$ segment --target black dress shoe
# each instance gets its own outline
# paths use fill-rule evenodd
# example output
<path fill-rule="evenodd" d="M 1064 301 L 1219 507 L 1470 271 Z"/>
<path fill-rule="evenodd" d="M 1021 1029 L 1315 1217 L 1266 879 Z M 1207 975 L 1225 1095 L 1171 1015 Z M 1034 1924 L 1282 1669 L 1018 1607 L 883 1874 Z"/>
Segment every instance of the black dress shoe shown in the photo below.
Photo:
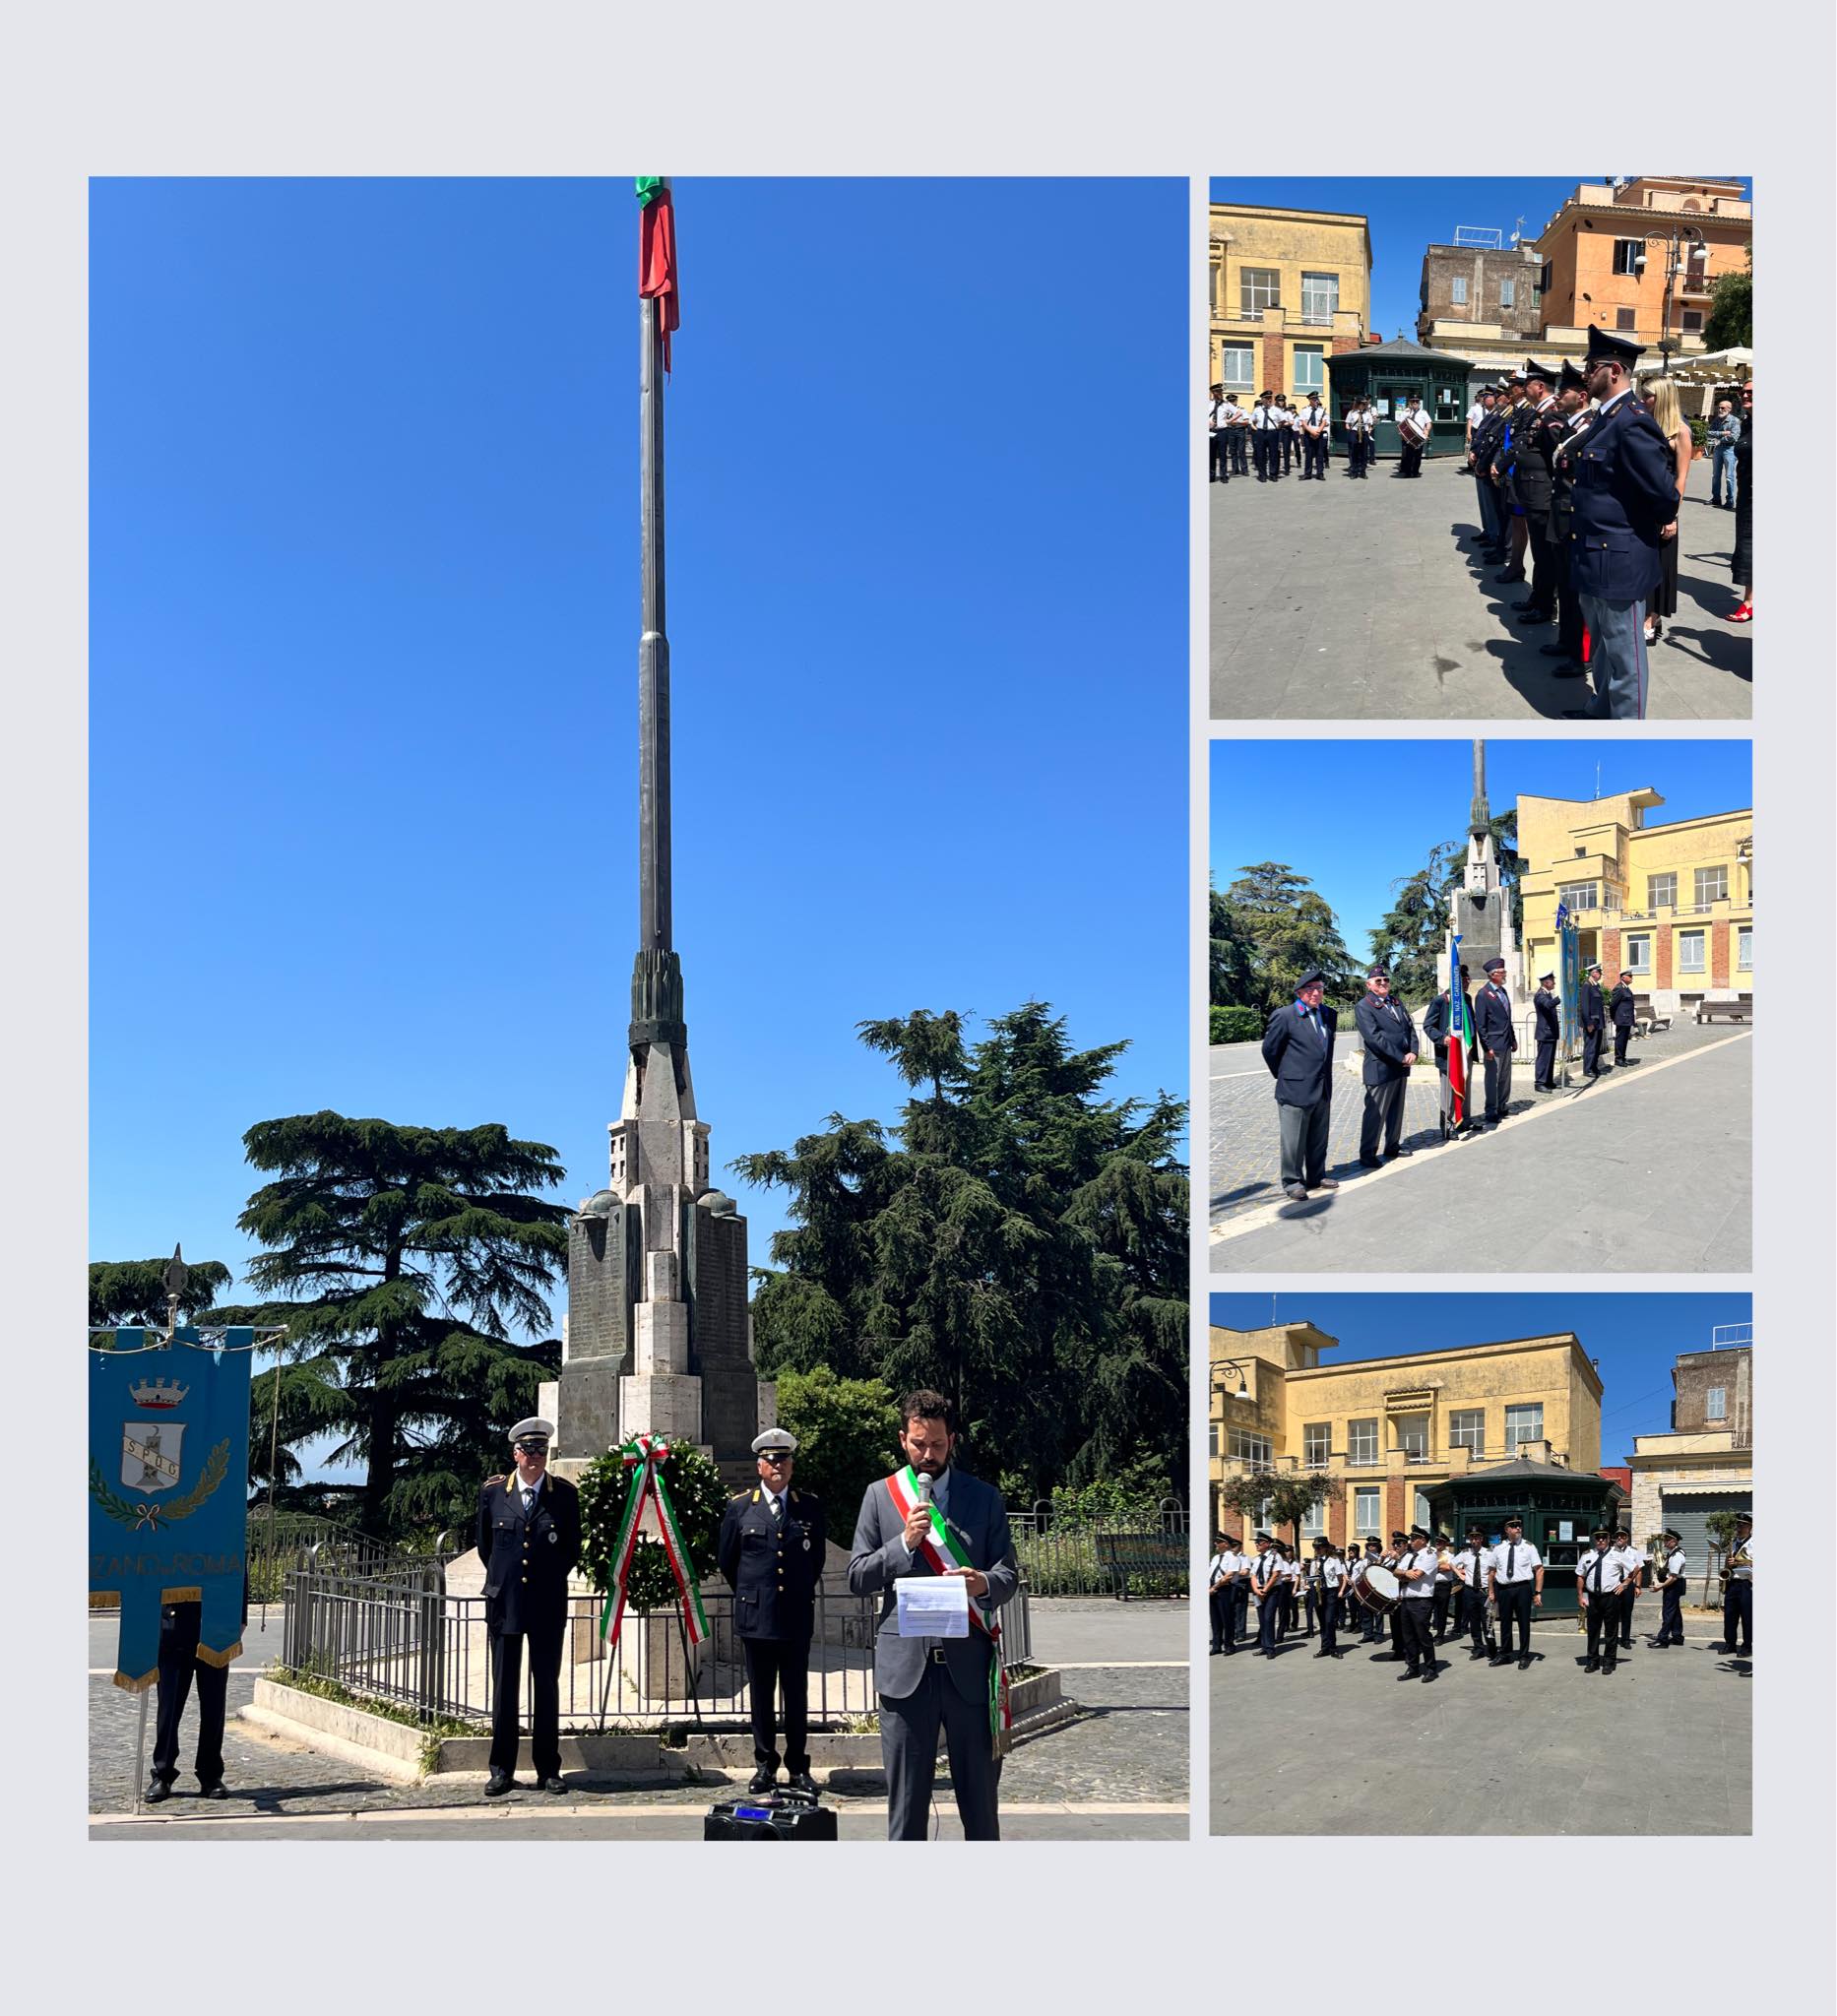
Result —
<path fill-rule="evenodd" d="M 788 1779 L 789 1790 L 813 1797 L 817 1796 L 817 1786 L 808 1770 L 791 1773 Z"/>
<path fill-rule="evenodd" d="M 748 1791 L 752 1794 L 762 1794 L 772 1790 L 776 1782 L 776 1769 L 770 1770 L 762 1768 L 755 1771 L 748 1785 Z"/>
<path fill-rule="evenodd" d="M 1509 1666 L 1514 1663 L 1509 1655 L 1494 1655 L 1489 1658 L 1489 1665 L 1494 1668 Z"/>
<path fill-rule="evenodd" d="M 1418 1679 L 1422 1676 L 1420 1667 L 1416 1666 L 1409 1666 L 1404 1673 L 1398 1676 L 1399 1681 L 1412 1680 Z"/>
<path fill-rule="evenodd" d="M 538 1789 L 543 1793 L 555 1796 L 565 1795 L 569 1789 L 563 1778 L 558 1775 L 549 1775 L 538 1780 Z"/>
<path fill-rule="evenodd" d="M 1381 1159 L 1368 1159 L 1362 1156 L 1359 1160 L 1359 1166 L 1365 1168 L 1376 1168 L 1382 1166 Z"/>
<path fill-rule="evenodd" d="M 504 1796 L 515 1789 L 516 1782 L 512 1774 L 499 1770 L 493 1770 L 489 1775 L 483 1795 L 489 1799 Z"/>
<path fill-rule="evenodd" d="M 1386 1162 L 1401 1158 L 1413 1157 L 1414 1151 L 1406 1147 L 1400 1147 L 1389 1152 L 1384 1158 Z"/>
<path fill-rule="evenodd" d="M 1425 1683 L 1432 1683 L 1437 1677 L 1436 1668 L 1431 1667 L 1423 1673 L 1422 1678 Z"/>
<path fill-rule="evenodd" d="M 1533 1663 L 1531 1654 L 1527 1653 L 1518 1660 L 1519 1670 L 1528 1670 Z"/>
<path fill-rule="evenodd" d="M 1327 1176 L 1322 1175 L 1311 1188 L 1322 1190 L 1336 1190 L 1340 1186 L 1338 1180 Z"/>
<path fill-rule="evenodd" d="M 1284 1194 L 1292 1200 L 1299 1202 L 1305 1202 L 1308 1194 L 1304 1187 L 1299 1184 L 1284 1185 Z"/>
<path fill-rule="evenodd" d="M 149 1804 L 161 1802 L 172 1796 L 172 1786 L 159 1778 L 152 1779 L 144 1792 L 143 1802 Z"/>
<path fill-rule="evenodd" d="M 1600 1669 L 1600 1663 L 1598 1659 L 1589 1659 L 1585 1665 L 1584 1670 L 1587 1674 L 1597 1672 Z"/>
<path fill-rule="evenodd" d="M 226 1800 L 229 1796 L 222 1780 L 208 1786 L 201 1785 L 199 1796 L 207 1800 L 220 1801 Z"/>

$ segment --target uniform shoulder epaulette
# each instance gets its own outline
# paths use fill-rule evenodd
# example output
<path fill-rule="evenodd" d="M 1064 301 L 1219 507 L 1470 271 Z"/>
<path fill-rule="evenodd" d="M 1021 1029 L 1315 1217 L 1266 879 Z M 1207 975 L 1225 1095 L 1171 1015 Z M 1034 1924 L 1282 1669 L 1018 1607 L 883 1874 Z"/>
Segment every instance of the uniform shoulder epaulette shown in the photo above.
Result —
<path fill-rule="evenodd" d="M 751 1495 L 747 1490 L 743 1489 L 730 1495 L 729 1503 L 738 1503 L 747 1499 Z"/>

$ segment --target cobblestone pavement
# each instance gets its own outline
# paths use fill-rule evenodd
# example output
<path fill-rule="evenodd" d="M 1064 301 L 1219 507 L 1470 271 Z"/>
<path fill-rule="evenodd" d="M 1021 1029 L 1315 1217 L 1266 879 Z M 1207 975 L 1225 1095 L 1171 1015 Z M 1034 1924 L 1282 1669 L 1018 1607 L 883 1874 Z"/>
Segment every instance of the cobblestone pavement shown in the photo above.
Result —
<path fill-rule="evenodd" d="M 1213 1270 L 1491 1271 L 1579 1266 L 1615 1271 L 1742 1271 L 1751 1256 L 1751 1044 L 1744 1033 L 1682 1021 L 1633 1046 L 1625 1072 L 1607 1068 L 1595 1086 L 1553 1096 L 1531 1094 L 1529 1059 L 1519 1054 L 1507 1126 L 1476 1139 L 1439 1143 L 1436 1089 L 1425 1079 L 1408 1089 L 1404 1142 L 1415 1154 L 1379 1171 L 1362 1170 L 1356 1160 L 1363 1092 L 1357 1073 L 1336 1069 L 1328 1170 L 1344 1187 L 1298 1204 L 1284 1201 L 1279 1184 L 1277 1122 L 1268 1074 L 1253 1044 L 1212 1049 L 1209 1147 Z M 1450 1249 L 1445 1228 L 1448 1209 L 1485 1201 L 1491 1221 L 1516 1229 L 1492 1270 L 1470 1243 Z M 1598 1171 L 1601 1180 L 1584 1188 L 1566 1178 L 1583 1165 Z M 1701 1175 L 1706 1167 L 1717 1172 L 1707 1211 Z"/>
<path fill-rule="evenodd" d="M 90 1803 L 102 1838 L 208 1837 L 339 1832 L 361 1815 L 367 1839 L 379 1828 L 394 1837 L 450 1836 L 466 1817 L 519 1810 L 526 1829 L 537 1811 L 544 1839 L 613 1833 L 659 1838 L 699 1838 L 701 1815 L 713 1795 L 710 1784 L 617 1791 L 575 1773 L 566 1800 L 527 1793 L 485 1805 L 477 1783 L 428 1782 L 404 1788 L 240 1722 L 237 1711 L 252 1698 L 257 1670 L 252 1664 L 230 1673 L 224 1757 L 230 1800 L 206 1806 L 195 1797 L 195 1780 L 185 1774 L 173 1799 L 138 1824 L 120 1821 L 132 1813 L 138 1698 L 116 1689 L 105 1672 L 91 1675 Z M 1014 1838 L 1185 1838 L 1188 1790 L 1187 1606 L 1073 1601 L 1037 1604 L 1034 1642 L 1045 1660 L 1082 1655 L 1064 1684 L 1081 1709 L 1077 1719 L 1018 1743 L 1003 1768 L 1003 1797 Z M 830 1791 L 849 1835 L 876 1839 L 884 1830 L 884 1795 L 876 1789 Z M 102 1636 L 112 1652 L 112 1624 L 92 1627 L 92 1666 Z M 186 1739 L 195 1737 L 195 1707 L 187 1715 Z M 952 1808 L 942 1832 L 957 1832 Z"/>
<path fill-rule="evenodd" d="M 1211 1659 L 1210 1828 L 1215 1834 L 1466 1835 L 1728 1835 L 1752 1831 L 1752 1664 L 1717 1652 L 1720 1619 L 1686 1613 L 1686 1646 L 1659 1651 L 1646 1644 L 1658 1616 L 1654 1601 L 1641 1598 L 1634 1644 L 1614 1674 L 1585 1674 L 1583 1641 L 1571 1618 L 1534 1630 L 1534 1666 L 1492 1669 L 1450 1638 L 1434 1686 L 1401 1680 L 1402 1668 L 1372 1659 L 1377 1648 L 1352 1644 L 1342 1660 L 1314 1660 L 1317 1643 L 1292 1639 L 1273 1662 L 1242 1656 Z M 1603 1713 L 1612 1716 L 1613 1742 L 1602 1742 Z"/>
<path fill-rule="evenodd" d="M 1457 458 L 1430 461 L 1419 481 L 1393 480 L 1394 464 L 1380 465 L 1367 481 L 1350 481 L 1336 457 L 1326 482 L 1257 484 L 1253 476 L 1209 486 L 1211 561 L 1211 716 L 1217 720 L 1465 720 L 1554 719 L 1587 702 L 1587 680 L 1554 678 L 1539 647 L 1555 639 L 1554 626 L 1529 627 L 1510 608 L 1527 592 L 1522 584 L 1499 585 L 1472 550 L 1478 523 L 1474 482 Z M 1689 472 L 1680 524 L 1679 608 L 1650 659 L 1649 718 L 1661 720 L 1747 720 L 1751 715 L 1753 630 L 1721 619 L 1736 604 L 1729 570 L 1736 514 L 1710 507 L 1708 462 L 1699 459 Z"/>

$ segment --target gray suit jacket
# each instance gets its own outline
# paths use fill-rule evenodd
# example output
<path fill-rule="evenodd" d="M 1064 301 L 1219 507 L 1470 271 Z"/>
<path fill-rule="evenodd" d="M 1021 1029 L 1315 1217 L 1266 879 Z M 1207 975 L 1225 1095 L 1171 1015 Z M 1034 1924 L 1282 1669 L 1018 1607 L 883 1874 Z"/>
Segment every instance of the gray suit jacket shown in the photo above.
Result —
<path fill-rule="evenodd" d="M 875 1682 L 880 1695 L 897 1701 L 917 1692 L 923 1676 L 923 1643 L 898 1635 L 893 1584 L 901 1575 L 932 1573 L 922 1554 L 909 1558 L 903 1544 L 903 1523 L 883 1479 L 865 1492 L 855 1531 L 849 1570 L 850 1588 L 856 1594 L 882 1594 L 875 1645 Z M 950 1476 L 948 1520 L 971 1564 L 988 1578 L 987 1596 L 971 1603 L 988 1616 L 1012 1598 L 1018 1585 L 1018 1571 L 1004 1503 L 994 1487 L 954 1467 Z M 946 1668 L 959 1690 L 972 1701 L 986 1698 L 991 1648 L 986 1638 L 974 1630 L 968 1639 L 943 1640 Z"/>

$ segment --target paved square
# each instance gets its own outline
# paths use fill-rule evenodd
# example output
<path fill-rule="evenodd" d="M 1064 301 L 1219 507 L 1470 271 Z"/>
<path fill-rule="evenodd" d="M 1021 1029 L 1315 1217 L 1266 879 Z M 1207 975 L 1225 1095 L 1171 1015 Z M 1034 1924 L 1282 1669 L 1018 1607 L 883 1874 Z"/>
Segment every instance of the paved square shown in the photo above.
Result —
<path fill-rule="evenodd" d="M 1418 481 L 1395 479 L 1395 464 L 1379 464 L 1366 480 L 1350 480 L 1336 456 L 1326 481 L 1257 483 L 1253 475 L 1210 486 L 1211 716 L 1216 720 L 1552 720 L 1587 702 L 1587 680 L 1553 678 L 1539 647 L 1555 639 L 1554 626 L 1526 628 L 1510 607 L 1527 593 L 1523 584 L 1498 585 L 1472 549 L 1479 527 L 1475 485 L 1460 457 L 1430 461 Z M 1679 609 L 1650 656 L 1649 719 L 1745 721 L 1751 717 L 1752 627 L 1730 626 L 1722 614 L 1736 605 L 1729 569 L 1736 514 L 1710 507 L 1708 460 L 1698 459 L 1689 470 L 1680 525 Z"/>
<path fill-rule="evenodd" d="M 1633 1046 L 1627 1068 L 1576 1093 L 1532 1095 L 1529 1057 L 1519 1056 L 1506 1124 L 1478 1138 L 1439 1143 L 1436 1085 L 1424 1074 L 1408 1090 L 1404 1141 L 1414 1155 L 1370 1172 L 1356 1162 L 1363 1091 L 1359 1074 L 1336 1067 L 1327 1172 L 1344 1187 L 1292 1203 L 1279 1190 L 1277 1118 L 1270 1078 L 1255 1044 L 1220 1046 L 1210 1051 L 1210 1176 L 1212 1272 L 1747 1271 L 1752 1259 L 1752 1034 L 1682 1020 Z"/>
<path fill-rule="evenodd" d="M 1450 1638 L 1435 1685 L 1401 1680 L 1401 1669 L 1342 1635 L 1345 1658 L 1315 1660 L 1319 1642 L 1291 1638 L 1273 1661 L 1238 1654 L 1209 1659 L 1211 1714 L 1210 1829 L 1216 1835 L 1738 1835 L 1751 1832 L 1751 1664 L 1715 1652 L 1721 1619 L 1686 1613 L 1684 1647 L 1654 1651 L 1645 1642 L 1658 1623 L 1657 1602 L 1640 1598 L 1633 1644 L 1612 1675 L 1583 1672 L 1583 1639 L 1572 1618 L 1535 1628 L 1532 1668 L 1491 1668 Z"/>

